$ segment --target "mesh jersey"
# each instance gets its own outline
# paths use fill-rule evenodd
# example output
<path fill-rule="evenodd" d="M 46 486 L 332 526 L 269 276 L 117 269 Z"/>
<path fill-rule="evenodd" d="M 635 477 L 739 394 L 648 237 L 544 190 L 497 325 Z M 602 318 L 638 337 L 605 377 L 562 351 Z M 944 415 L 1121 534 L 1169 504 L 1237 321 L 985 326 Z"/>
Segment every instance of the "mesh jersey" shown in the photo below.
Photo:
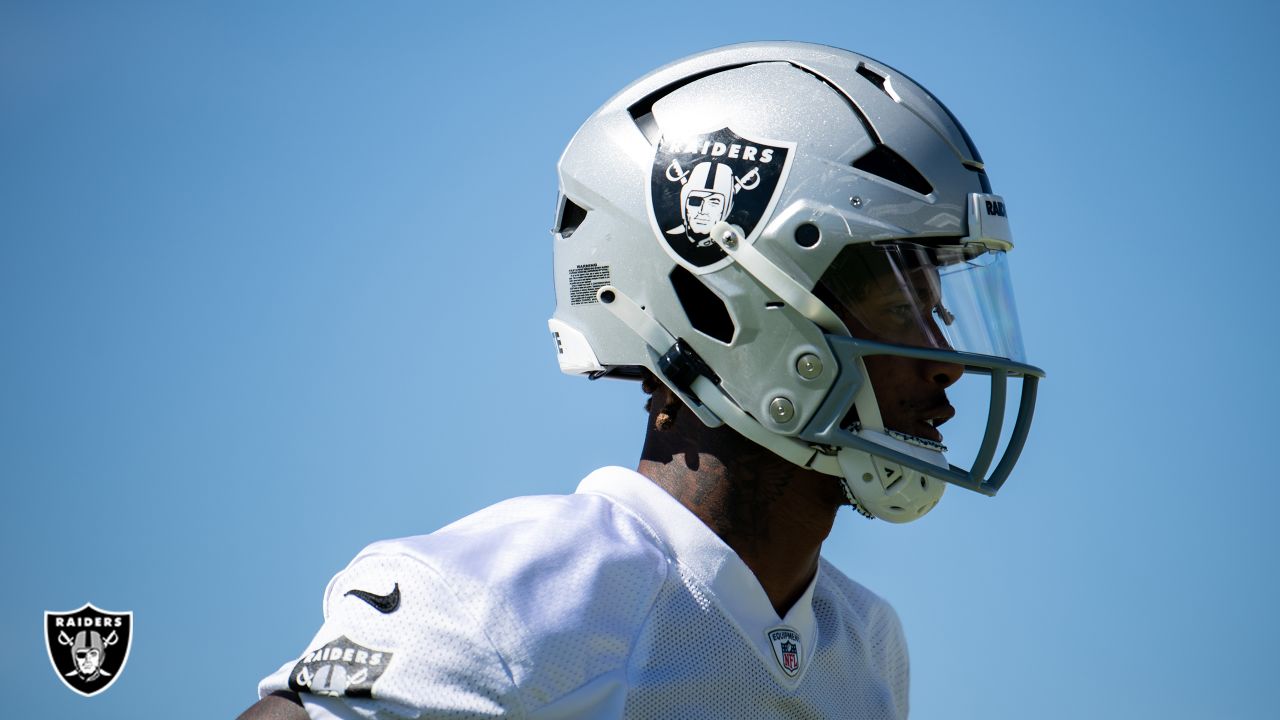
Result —
<path fill-rule="evenodd" d="M 900 624 L 891 606 L 823 561 L 813 582 L 784 618 L 779 618 L 752 572 L 708 527 L 670 495 L 634 471 L 604 467 L 585 478 L 574 495 L 517 498 L 494 505 L 429 535 L 372 544 L 330 582 L 324 598 L 324 623 L 304 655 L 261 681 L 259 695 L 291 687 L 300 693 L 312 718 L 465 718 L 503 716 L 522 718 L 903 718 L 908 710 L 908 659 Z M 385 614 L 374 605 L 397 599 L 398 606 Z"/>

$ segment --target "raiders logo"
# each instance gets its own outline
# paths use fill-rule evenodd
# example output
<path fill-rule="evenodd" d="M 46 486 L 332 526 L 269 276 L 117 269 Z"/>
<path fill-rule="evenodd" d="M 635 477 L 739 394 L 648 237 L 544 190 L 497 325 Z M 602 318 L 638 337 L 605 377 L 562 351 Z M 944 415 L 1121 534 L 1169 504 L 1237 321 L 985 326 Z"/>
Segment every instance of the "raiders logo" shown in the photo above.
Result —
<path fill-rule="evenodd" d="M 649 197 L 651 219 L 658 237 L 677 261 L 694 269 L 713 269 L 728 256 L 710 237 L 710 230 L 718 222 L 725 221 L 742 229 L 747 242 L 753 241 L 760 222 L 772 212 L 779 190 L 784 184 L 795 145 L 787 142 L 746 139 L 727 127 L 710 133 L 674 138 L 663 136 L 658 145 L 653 164 Z"/>
<path fill-rule="evenodd" d="M 132 612 L 111 612 L 100 610 L 87 603 L 79 609 L 67 612 L 44 612 L 46 645 L 50 661 L 60 680 L 71 690 L 86 697 L 100 693 L 112 685 L 119 677 L 128 659 L 132 633 Z"/>
<path fill-rule="evenodd" d="M 344 636 L 340 637 L 301 657 L 290 673 L 289 688 L 297 693 L 307 692 L 325 696 L 372 697 L 374 684 L 381 677 L 394 653 L 365 647 Z"/>

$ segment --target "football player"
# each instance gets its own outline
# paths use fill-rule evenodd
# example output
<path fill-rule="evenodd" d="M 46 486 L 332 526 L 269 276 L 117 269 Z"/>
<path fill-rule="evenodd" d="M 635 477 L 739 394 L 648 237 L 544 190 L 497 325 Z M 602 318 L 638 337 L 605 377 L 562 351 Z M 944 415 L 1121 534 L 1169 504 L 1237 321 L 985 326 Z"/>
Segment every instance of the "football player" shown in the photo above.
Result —
<path fill-rule="evenodd" d="M 1009 475 L 1026 438 L 1041 371 L 1025 362 L 1008 273 L 1011 239 L 1004 200 L 992 193 L 985 167 L 970 138 L 946 108 L 914 81 L 885 64 L 847 51 L 802 43 L 752 43 L 711 50 L 663 67 L 625 88 L 585 122 L 559 161 L 560 196 L 553 242 L 557 307 L 550 324 L 562 370 L 575 375 L 639 379 L 650 396 L 647 435 L 637 470 L 607 467 L 584 478 L 574 495 L 516 498 L 488 508 L 429 535 L 373 544 L 332 580 L 325 594 L 323 625 L 305 652 L 262 681 L 259 701 L 243 718 L 404 718 L 425 717 L 629 718 L 906 717 L 909 667 L 902 630 L 891 606 L 823 560 L 819 552 L 841 506 L 897 524 L 919 519 L 936 505 L 948 484 L 993 496 Z M 949 462 L 942 427 L 958 413 L 947 390 L 967 381 L 987 384 L 988 412 L 960 411 L 986 432 L 966 453 L 968 468 Z M 1004 428 L 1010 377 L 1021 385 L 1015 422 Z"/>

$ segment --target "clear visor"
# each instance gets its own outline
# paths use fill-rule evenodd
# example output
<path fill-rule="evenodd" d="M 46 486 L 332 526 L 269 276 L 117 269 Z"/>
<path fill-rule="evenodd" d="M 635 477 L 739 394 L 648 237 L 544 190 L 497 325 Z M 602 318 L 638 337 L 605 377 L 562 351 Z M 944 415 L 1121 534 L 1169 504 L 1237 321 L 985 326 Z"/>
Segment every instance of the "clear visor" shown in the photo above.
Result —
<path fill-rule="evenodd" d="M 1010 280 L 1006 253 L 975 242 L 932 246 L 897 241 L 886 243 L 861 243 L 844 248 L 822 277 L 816 292 L 848 326 L 853 337 L 891 344 L 974 353 L 1025 362 L 1025 355 Z"/>

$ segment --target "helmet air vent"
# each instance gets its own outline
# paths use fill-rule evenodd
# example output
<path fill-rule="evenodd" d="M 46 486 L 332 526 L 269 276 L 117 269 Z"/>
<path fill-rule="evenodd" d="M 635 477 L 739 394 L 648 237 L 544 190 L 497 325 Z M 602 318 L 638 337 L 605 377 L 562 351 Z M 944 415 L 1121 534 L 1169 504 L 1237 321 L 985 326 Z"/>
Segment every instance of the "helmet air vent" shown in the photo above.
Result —
<path fill-rule="evenodd" d="M 575 203 L 566 196 L 562 196 L 558 222 L 555 232 L 566 238 L 571 236 L 586 218 L 588 211 Z"/>
<path fill-rule="evenodd" d="M 864 63 L 860 63 L 855 71 L 875 85 L 895 102 L 901 103 L 901 99 L 894 90 L 886 77 L 870 68 Z"/>
<path fill-rule="evenodd" d="M 735 330 L 735 326 L 723 300 L 695 276 L 682 266 L 677 265 L 670 274 L 670 281 L 678 299 L 693 328 L 701 333 L 726 344 L 731 343 Z"/>
<path fill-rule="evenodd" d="M 923 195 L 932 193 L 933 187 L 920 172 L 902 157 L 885 145 L 879 144 L 870 151 L 852 162 L 852 167 L 902 186 Z"/>
<path fill-rule="evenodd" d="M 748 62 L 714 67 L 681 78 L 677 81 L 662 87 L 646 95 L 627 108 L 628 113 L 641 132 L 651 145 L 656 145 L 662 136 L 652 112 L 655 103 L 680 88 L 712 75 L 756 63 Z"/>
<path fill-rule="evenodd" d="M 958 130 L 972 159 L 968 160 L 962 160 L 963 165 L 968 169 L 978 174 L 983 191 L 988 194 L 992 192 L 989 180 L 985 174 L 982 160 L 968 134 L 949 109 L 924 89 L 920 88 L 946 115 Z M 877 87 L 896 103 L 903 104 L 903 100 L 897 93 L 888 77 L 863 63 L 859 63 L 856 72 Z"/>

